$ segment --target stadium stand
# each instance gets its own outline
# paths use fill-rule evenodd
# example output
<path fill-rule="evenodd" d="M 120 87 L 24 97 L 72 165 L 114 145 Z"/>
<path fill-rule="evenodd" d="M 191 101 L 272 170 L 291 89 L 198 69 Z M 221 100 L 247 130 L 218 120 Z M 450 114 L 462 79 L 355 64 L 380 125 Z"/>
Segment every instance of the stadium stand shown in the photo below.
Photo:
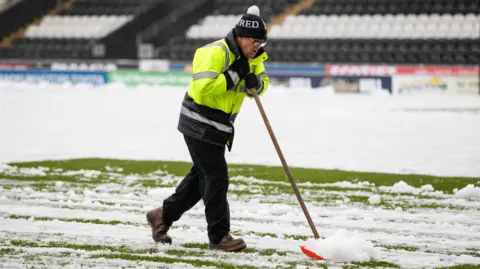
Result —
<path fill-rule="evenodd" d="M 154 54 L 155 47 L 160 47 L 176 36 L 181 35 L 192 25 L 206 16 L 214 9 L 215 2 L 210 0 L 196 0 L 184 6 L 182 6 L 172 11 L 168 14 L 155 22 L 144 30 L 140 32 L 137 37 L 138 43 L 147 44 L 150 46 L 151 54 Z M 151 55 L 155 57 L 159 55 Z M 184 56 L 188 58 L 188 55 Z"/>
<path fill-rule="evenodd" d="M 103 15 L 99 16 L 69 15 L 65 16 L 48 16 L 44 17 L 40 24 L 30 26 L 25 33 L 25 36 L 29 38 L 100 38 L 105 36 L 129 21 L 134 17 L 131 15 Z"/>
<path fill-rule="evenodd" d="M 60 13 L 62 16 L 75 15 L 85 16 L 106 15 L 138 15 L 145 11 L 154 4 L 157 0 L 144 0 L 140 1 L 136 0 L 104 0 L 100 1 L 96 0 L 84 0 L 80 1 L 76 1 L 74 5 L 71 9 L 64 10 Z"/>
<path fill-rule="evenodd" d="M 18 0 L 0 0 L 0 12 L 5 9 L 10 5 L 17 1 L 20 1 Z"/>
<path fill-rule="evenodd" d="M 284 0 L 268 0 L 260 1 L 250 0 L 246 1 L 232 0 L 216 0 L 213 11 L 209 15 L 204 17 L 191 26 L 184 34 L 178 35 L 170 40 L 164 46 L 158 46 L 158 43 L 154 43 L 156 49 L 156 57 L 163 58 L 170 58 L 176 60 L 186 60 L 192 58 L 194 50 L 199 46 L 207 44 L 217 39 L 223 38 L 234 26 L 249 5 L 254 4 L 260 7 L 262 17 L 267 24 L 271 24 L 273 18 L 280 15 L 293 6 L 292 1 Z M 145 42 L 149 42 L 148 38 Z"/>
<path fill-rule="evenodd" d="M 231 29 L 248 6 L 254 4 L 259 5 L 262 16 L 269 26 L 269 38 L 267 48 L 271 60 L 278 62 L 360 63 L 413 64 L 480 64 L 480 1 L 476 0 L 266 0 L 201 0 L 193 1 L 179 0 L 175 1 L 159 0 L 73 0 L 63 1 L 45 0 L 42 7 L 34 14 L 24 16 L 23 26 L 20 22 L 0 30 L 1 45 L 0 54 L 1 58 L 84 58 L 97 59 L 112 58 L 135 59 L 139 57 L 139 46 L 149 47 L 151 52 L 146 57 L 185 61 L 190 61 L 196 48 L 223 37 Z M 28 1 L 31 5 L 33 0 L 23 0 L 18 6 Z M 7 11 L 0 14 L 0 23 L 4 15 Z"/>
<path fill-rule="evenodd" d="M 303 11 L 302 14 L 309 15 L 340 15 L 344 14 L 349 15 L 363 15 L 367 14 L 371 15 L 376 14 L 412 14 L 416 15 L 427 14 L 459 14 L 476 13 L 480 12 L 478 0 L 471 0 L 353 0 L 317 0 L 311 8 Z"/>
<path fill-rule="evenodd" d="M 480 38 L 480 16 L 473 14 L 457 14 L 453 16 L 450 14 L 433 14 L 429 15 L 425 14 L 417 15 L 411 14 L 381 15 L 377 14 L 373 15 L 308 15 L 288 16 L 283 24 L 279 25 L 275 25 L 271 28 L 270 37 L 275 38 L 303 38 L 318 39 L 341 38 L 347 39 L 352 38 L 375 39 L 440 39 L 444 38 L 449 39 L 462 38 L 471 39 Z"/>
<path fill-rule="evenodd" d="M 0 0 L 0 10 L 2 10 L 7 7 L 8 1 L 6 0 Z"/>
<path fill-rule="evenodd" d="M 269 36 L 268 51 L 271 59 L 282 62 L 359 63 L 437 64 L 478 64 L 480 60 L 480 2 L 463 0 L 442 1 L 414 0 L 401 1 L 395 0 L 316 0 L 310 8 L 303 9 L 299 14 L 286 16 L 283 22 L 270 27 Z M 178 60 L 187 60 L 192 53 L 179 53 L 179 51 L 191 52 L 193 48 L 225 36 L 226 28 L 239 17 L 231 14 L 224 14 L 220 16 L 209 16 L 189 29 L 184 36 L 177 38 L 158 50 L 159 57 L 172 57 Z"/>

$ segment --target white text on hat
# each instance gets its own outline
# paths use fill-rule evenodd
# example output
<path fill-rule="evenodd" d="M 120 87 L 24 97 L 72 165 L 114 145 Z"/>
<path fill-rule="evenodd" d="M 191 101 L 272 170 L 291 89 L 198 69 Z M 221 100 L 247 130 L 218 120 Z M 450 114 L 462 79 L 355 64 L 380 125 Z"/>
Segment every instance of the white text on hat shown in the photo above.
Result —
<path fill-rule="evenodd" d="M 238 26 L 250 28 L 259 28 L 259 23 L 258 21 L 244 20 L 243 19 L 238 22 Z"/>

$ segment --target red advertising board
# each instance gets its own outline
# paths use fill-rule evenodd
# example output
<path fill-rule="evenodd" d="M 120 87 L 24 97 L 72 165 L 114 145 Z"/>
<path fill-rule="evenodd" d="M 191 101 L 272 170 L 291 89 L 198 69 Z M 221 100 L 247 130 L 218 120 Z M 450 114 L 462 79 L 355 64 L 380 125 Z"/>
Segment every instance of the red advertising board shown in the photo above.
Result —
<path fill-rule="evenodd" d="M 357 65 L 340 64 L 336 65 L 326 65 L 326 74 L 334 76 L 389 76 L 393 75 L 397 73 L 396 67 L 387 65 Z"/>
<path fill-rule="evenodd" d="M 480 66 L 431 66 L 409 65 L 399 65 L 395 66 L 383 65 L 358 65 L 340 64 L 338 65 L 326 65 L 326 74 L 333 76 L 390 76 L 398 74 L 407 75 L 434 75 L 457 76 L 480 76 Z"/>
<path fill-rule="evenodd" d="M 33 66 L 30 64 L 25 63 L 5 62 L 0 62 L 0 69 L 5 70 L 26 70 L 31 68 Z"/>
<path fill-rule="evenodd" d="M 414 75 L 435 75 L 458 76 L 478 76 L 480 73 L 480 68 L 477 66 L 468 67 L 456 66 L 396 66 L 397 74 Z"/>

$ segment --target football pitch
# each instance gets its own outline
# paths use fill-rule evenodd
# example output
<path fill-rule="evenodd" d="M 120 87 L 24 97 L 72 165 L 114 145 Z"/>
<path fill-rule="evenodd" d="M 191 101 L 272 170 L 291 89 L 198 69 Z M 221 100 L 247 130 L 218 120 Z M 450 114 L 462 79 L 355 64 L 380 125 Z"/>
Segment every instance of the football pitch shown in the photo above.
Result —
<path fill-rule="evenodd" d="M 244 238 L 248 246 L 242 253 L 226 253 L 207 250 L 208 241 L 203 205 L 201 201 L 173 225 L 169 233 L 173 239 L 173 245 L 158 245 L 153 242 L 145 216 L 145 212 L 161 205 L 190 168 L 190 164 L 183 162 L 139 161 L 104 159 L 74 159 L 70 160 L 0 164 L 0 268 L 286 268 L 480 268 L 480 213 L 479 188 L 480 178 L 455 177 L 357 172 L 318 169 L 292 168 L 293 175 L 321 237 L 328 237 L 341 229 L 362 237 L 373 244 L 376 258 L 370 261 L 344 262 L 311 260 L 300 252 L 299 246 L 313 237 L 307 222 L 281 167 L 231 164 L 229 168 L 230 181 L 229 196 L 232 235 Z"/>

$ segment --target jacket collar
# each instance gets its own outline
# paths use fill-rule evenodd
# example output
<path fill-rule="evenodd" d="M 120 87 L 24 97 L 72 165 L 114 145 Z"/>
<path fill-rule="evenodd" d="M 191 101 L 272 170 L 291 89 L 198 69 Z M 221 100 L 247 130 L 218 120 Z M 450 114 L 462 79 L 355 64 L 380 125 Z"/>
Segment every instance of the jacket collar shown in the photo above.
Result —
<path fill-rule="evenodd" d="M 228 35 L 224 38 L 230 50 L 231 51 L 238 57 L 242 56 L 242 54 L 236 42 L 236 36 L 235 29 L 233 29 L 227 34 Z"/>

